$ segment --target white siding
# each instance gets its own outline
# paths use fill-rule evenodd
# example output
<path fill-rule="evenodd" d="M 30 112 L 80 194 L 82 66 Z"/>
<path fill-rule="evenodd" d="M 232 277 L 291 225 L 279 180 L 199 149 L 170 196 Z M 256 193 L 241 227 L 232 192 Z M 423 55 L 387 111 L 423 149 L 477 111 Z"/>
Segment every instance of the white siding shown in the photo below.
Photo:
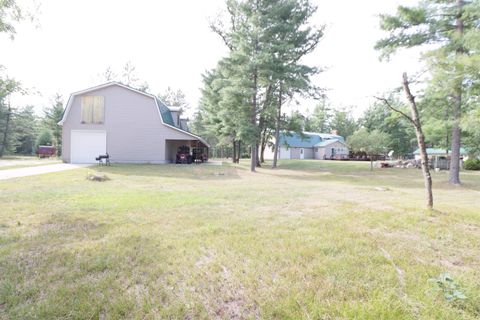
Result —
<path fill-rule="evenodd" d="M 291 149 L 284 147 L 280 147 L 280 150 L 279 159 L 291 159 Z"/>

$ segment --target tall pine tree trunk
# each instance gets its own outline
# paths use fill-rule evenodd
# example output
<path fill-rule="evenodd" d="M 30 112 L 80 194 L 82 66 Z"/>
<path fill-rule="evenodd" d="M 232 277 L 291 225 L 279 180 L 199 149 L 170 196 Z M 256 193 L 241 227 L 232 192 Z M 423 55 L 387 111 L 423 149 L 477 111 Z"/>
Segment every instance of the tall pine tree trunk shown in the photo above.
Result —
<path fill-rule="evenodd" d="M 241 157 L 241 140 L 239 140 L 238 143 L 238 150 L 236 162 L 238 164 Z"/>
<path fill-rule="evenodd" d="M 0 147 L 0 157 L 3 157 L 5 150 L 8 138 L 9 122 L 10 122 L 11 112 L 11 106 L 9 101 L 6 117 L 5 131 L 4 129 L 4 131 L 2 143 Z"/>
<path fill-rule="evenodd" d="M 256 167 L 261 167 L 260 159 L 259 155 L 260 157 L 260 146 L 261 148 L 260 144 L 257 144 L 256 157 Z"/>
<path fill-rule="evenodd" d="M 411 120 L 414 125 L 417 139 L 419 150 L 420 148 L 421 160 L 422 171 L 424 178 L 424 183 L 426 191 L 427 197 L 427 207 L 432 210 L 433 206 L 433 202 L 432 181 L 428 161 L 428 157 L 426 149 L 425 139 L 421 125 L 417 106 L 414 98 L 410 91 L 408 79 L 406 72 L 403 75 L 403 86 L 407 99 L 410 104 L 412 117 Z"/>
<path fill-rule="evenodd" d="M 257 114 L 256 116 L 257 110 L 257 89 L 258 91 L 257 84 L 257 70 L 255 69 L 253 73 L 253 91 L 252 102 L 251 119 L 250 119 L 252 127 L 256 129 L 257 125 L 256 120 Z M 250 138 L 252 139 L 251 146 L 251 158 L 250 169 L 251 173 L 257 171 L 255 170 L 257 163 L 257 136 L 256 132 L 255 132 L 253 137 Z"/>
<path fill-rule="evenodd" d="M 263 130 L 262 134 L 260 152 L 260 163 L 265 163 L 264 154 L 267 144 L 267 133 L 268 129 L 265 127 Z"/>
<path fill-rule="evenodd" d="M 264 116 L 260 116 L 259 121 L 258 127 L 260 135 L 259 143 L 257 147 L 257 167 L 261 167 L 261 165 L 263 157 L 263 148 L 264 140 L 265 120 Z"/>
<path fill-rule="evenodd" d="M 275 127 L 275 136 L 274 155 L 272 167 L 272 168 L 276 168 L 277 166 L 277 162 L 279 150 L 280 130 L 281 115 L 282 99 L 282 87 L 280 83 L 280 85 L 279 95 L 278 102 L 277 111 Z"/>
<path fill-rule="evenodd" d="M 454 94 L 453 124 L 452 129 L 451 148 L 449 178 L 449 184 L 460 185 L 460 158 L 461 136 L 460 122 L 462 110 L 462 76 L 458 81 Z M 463 39 L 464 29 L 463 17 L 462 17 L 464 2 L 463 0 L 457 0 L 456 31 L 459 39 Z M 456 51 L 457 56 L 463 54 L 463 49 L 461 45 Z"/>
<path fill-rule="evenodd" d="M 454 119 L 452 127 L 451 147 L 450 162 L 449 179 L 449 183 L 456 185 L 461 184 L 459 175 L 460 171 L 460 160 L 461 134 L 460 127 L 461 101 L 461 92 L 455 95 L 454 115 Z"/>
<path fill-rule="evenodd" d="M 236 151 L 236 142 L 234 138 L 232 141 L 233 152 L 232 159 L 232 163 L 236 163 L 237 156 Z"/>

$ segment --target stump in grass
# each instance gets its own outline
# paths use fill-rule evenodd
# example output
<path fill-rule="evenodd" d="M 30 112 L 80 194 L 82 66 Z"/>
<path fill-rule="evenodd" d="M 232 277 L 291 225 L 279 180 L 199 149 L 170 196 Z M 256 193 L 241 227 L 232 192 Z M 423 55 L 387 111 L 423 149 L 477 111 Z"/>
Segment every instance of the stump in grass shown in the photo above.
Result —
<path fill-rule="evenodd" d="M 87 176 L 87 180 L 94 181 L 102 182 L 110 180 L 105 174 L 97 173 L 93 174 L 89 173 Z"/>

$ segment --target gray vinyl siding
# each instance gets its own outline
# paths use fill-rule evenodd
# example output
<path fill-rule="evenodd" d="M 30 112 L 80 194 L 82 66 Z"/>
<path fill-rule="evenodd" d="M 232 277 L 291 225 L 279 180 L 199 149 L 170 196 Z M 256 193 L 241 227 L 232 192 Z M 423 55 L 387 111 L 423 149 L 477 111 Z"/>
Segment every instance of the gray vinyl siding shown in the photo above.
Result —
<path fill-rule="evenodd" d="M 342 153 L 338 153 L 338 152 L 335 154 L 343 154 L 344 156 L 348 156 L 348 147 L 345 145 L 339 142 L 335 142 L 326 146 L 318 148 L 318 152 L 315 153 L 315 159 L 318 159 L 323 160 L 324 158 L 328 159 L 331 157 L 332 153 L 332 148 L 342 148 L 346 150 Z"/>
<path fill-rule="evenodd" d="M 290 148 L 291 152 L 291 159 L 301 159 L 300 154 L 301 154 L 301 150 L 302 148 Z M 313 159 L 313 148 L 303 148 L 304 151 L 304 159 Z"/>
<path fill-rule="evenodd" d="M 323 147 L 320 147 L 313 149 L 317 151 L 313 152 L 315 153 L 315 159 L 319 160 L 323 160 L 324 158 L 325 152 L 325 148 Z"/>
<path fill-rule="evenodd" d="M 171 161 L 171 155 L 166 158 L 166 139 L 177 140 L 196 140 L 187 134 L 162 124 L 157 106 L 153 98 L 116 85 L 106 87 L 84 94 L 103 96 L 105 100 L 105 115 L 103 124 L 81 124 L 81 105 L 82 95 L 72 96 L 73 100 L 68 114 L 63 125 L 62 137 L 63 141 L 62 150 L 62 157 L 65 162 L 70 162 L 71 136 L 71 130 L 105 130 L 107 134 L 107 150 L 112 162 L 153 163 L 163 163 Z"/>
<path fill-rule="evenodd" d="M 313 159 L 314 157 L 314 155 L 313 148 L 304 148 L 304 159 Z"/>

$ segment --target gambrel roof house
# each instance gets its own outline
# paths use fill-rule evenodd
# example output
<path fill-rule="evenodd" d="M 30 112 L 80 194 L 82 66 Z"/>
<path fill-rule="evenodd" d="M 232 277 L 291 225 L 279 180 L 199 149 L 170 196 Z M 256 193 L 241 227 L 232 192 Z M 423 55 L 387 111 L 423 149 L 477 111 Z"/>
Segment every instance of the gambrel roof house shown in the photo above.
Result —
<path fill-rule="evenodd" d="M 79 163 L 94 163 L 96 157 L 102 154 L 109 154 L 111 162 L 132 163 L 169 163 L 175 161 L 176 152 L 179 146 L 186 145 L 193 147 L 209 147 L 208 143 L 200 137 L 188 131 L 185 122 L 180 117 L 179 108 L 169 108 L 155 96 L 116 82 L 110 82 L 105 84 L 73 93 L 69 99 L 62 120 L 58 123 L 63 126 L 62 131 L 62 158 L 64 162 Z"/>

